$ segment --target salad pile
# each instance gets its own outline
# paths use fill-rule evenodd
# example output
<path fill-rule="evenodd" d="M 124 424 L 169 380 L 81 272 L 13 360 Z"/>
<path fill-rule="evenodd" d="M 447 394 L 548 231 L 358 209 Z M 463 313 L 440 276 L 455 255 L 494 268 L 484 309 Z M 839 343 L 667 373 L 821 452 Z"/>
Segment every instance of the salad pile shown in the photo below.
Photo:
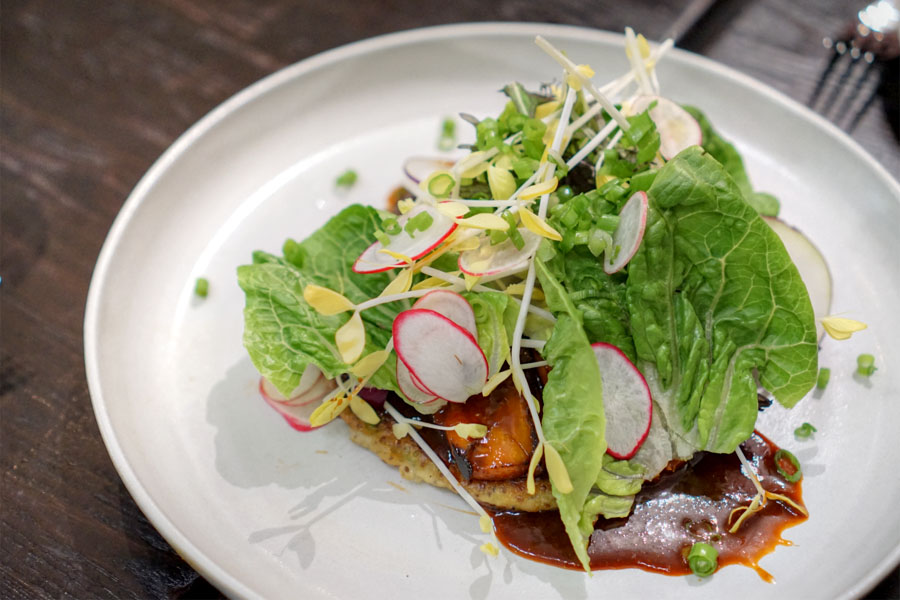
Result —
<path fill-rule="evenodd" d="M 778 211 L 775 198 L 753 191 L 739 155 L 696 108 L 683 107 L 662 95 L 654 68 L 672 43 L 653 47 L 627 29 L 625 47 L 631 70 L 599 88 L 588 65 L 576 64 L 541 37 L 536 43 L 562 66 L 562 78 L 534 92 L 515 82 L 503 88 L 509 102 L 496 118 L 463 117 L 474 125 L 475 140 L 455 163 L 409 160 L 405 174 L 409 194 L 392 213 L 361 205 L 349 206 L 303 242 L 286 241 L 282 257 L 258 251 L 237 273 L 246 297 L 244 343 L 277 408 L 317 428 L 347 409 L 370 425 L 390 417 L 396 437 L 412 436 L 489 527 L 486 514 L 418 434 L 422 427 L 441 428 L 461 443 L 487 435 L 486 423 L 465 422 L 441 425 L 429 416 L 512 383 L 527 405 L 535 439 L 523 475 L 528 492 L 534 493 L 536 473 L 549 479 L 559 516 L 581 564 L 589 570 L 587 548 L 596 517 L 626 517 L 642 484 L 657 477 L 672 461 L 687 460 L 697 452 L 732 453 L 754 432 L 760 387 L 790 408 L 816 384 L 817 332 L 809 294 L 781 240 L 761 216 Z M 737 527 L 770 499 L 791 502 L 761 489 L 759 497 L 730 524 Z M 528 370 L 541 369 L 543 389 L 535 391 Z M 404 417 L 396 402 L 409 404 L 421 418 Z"/>

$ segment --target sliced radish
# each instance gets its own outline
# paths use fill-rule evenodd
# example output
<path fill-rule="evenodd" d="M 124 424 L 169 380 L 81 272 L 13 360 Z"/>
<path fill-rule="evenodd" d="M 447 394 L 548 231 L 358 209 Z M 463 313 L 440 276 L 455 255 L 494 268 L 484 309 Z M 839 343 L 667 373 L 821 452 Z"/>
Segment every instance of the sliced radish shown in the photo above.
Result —
<path fill-rule="evenodd" d="M 321 400 L 335 385 L 326 378 L 322 377 L 323 382 L 330 384 L 320 395 L 313 396 L 312 389 L 307 390 L 308 400 L 300 404 L 292 404 L 290 400 L 280 401 L 273 398 L 269 393 L 274 387 L 264 378 L 260 379 L 259 388 L 261 397 L 285 419 L 290 426 L 299 431 L 310 431 L 317 428 L 310 425 L 310 417 L 319 404 L 314 400 Z"/>
<path fill-rule="evenodd" d="M 454 163 L 445 159 L 426 157 L 412 157 L 407 159 L 403 166 L 403 171 L 406 176 L 415 183 L 418 184 L 425 180 L 434 172 L 440 170 L 446 170 L 452 168 Z"/>
<path fill-rule="evenodd" d="M 650 427 L 652 415 L 652 403 L 650 390 L 642 374 L 617 347 L 604 343 L 594 343 L 592 347 L 596 356 L 602 379 L 602 393 L 606 423 L 607 452 L 616 459 L 627 459 L 633 456 L 647 437 Z"/>
<path fill-rule="evenodd" d="M 651 109 L 649 114 L 651 119 L 654 123 L 660 136 L 660 153 L 667 161 L 689 146 L 702 145 L 702 131 L 698 122 L 683 108 L 676 103 L 666 98 L 658 96 L 640 96 L 631 104 L 631 112 L 636 114 L 646 110 L 654 100 L 657 104 Z"/>
<path fill-rule="evenodd" d="M 446 317 L 473 335 L 477 337 L 476 322 L 474 312 L 470 304 L 464 297 L 457 293 L 449 290 L 436 289 L 423 296 L 413 304 L 413 308 L 427 309 L 432 310 Z"/>
<path fill-rule="evenodd" d="M 518 229 L 525 242 L 522 249 L 517 249 L 512 241 L 508 239 L 496 245 L 492 245 L 489 236 L 481 236 L 479 248 L 462 252 L 458 259 L 458 265 L 461 271 L 472 276 L 487 276 L 507 273 L 511 274 L 522 271 L 528 268 L 530 259 L 534 254 L 541 241 L 542 237 L 524 228 Z"/>
<path fill-rule="evenodd" d="M 646 224 L 648 209 L 648 198 L 643 190 L 632 195 L 623 207 L 620 213 L 618 225 L 612 237 L 613 246 L 605 251 L 604 270 L 607 274 L 612 274 L 621 270 L 631 259 L 640 247 Z"/>
<path fill-rule="evenodd" d="M 384 249 L 416 260 L 430 252 L 439 245 L 456 229 L 457 225 L 453 220 L 437 211 L 432 205 L 420 204 L 398 219 L 399 226 L 403 227 L 409 219 L 423 212 L 427 212 L 432 218 L 432 224 L 427 230 L 416 232 L 414 237 L 410 236 L 405 230 L 391 237 L 390 245 L 386 246 L 377 241 L 368 247 L 357 259 L 353 266 L 353 271 L 357 273 L 372 273 L 384 271 L 404 266 L 404 262 L 380 250 Z"/>
<path fill-rule="evenodd" d="M 277 388 L 270 382 L 264 378 L 261 378 L 261 392 L 264 393 L 271 399 L 278 402 L 288 402 L 293 399 L 304 394 L 320 381 L 324 377 L 321 370 L 314 363 L 309 363 L 302 374 L 298 386 L 291 392 L 289 396 L 285 396 L 279 392 Z"/>
<path fill-rule="evenodd" d="M 402 392 L 410 402 L 417 404 L 427 404 L 439 399 L 436 395 L 430 394 L 420 388 L 418 384 L 414 381 L 413 377 L 406 366 L 401 360 L 397 361 L 396 375 L 398 386 Z"/>
<path fill-rule="evenodd" d="M 393 336 L 397 355 L 414 377 L 436 396 L 452 402 L 465 402 L 470 396 L 480 393 L 487 378 L 488 364 L 483 352 L 472 334 L 449 319 L 432 310 L 418 308 L 400 312 L 393 324 Z"/>
<path fill-rule="evenodd" d="M 817 324 L 818 339 L 821 340 L 825 332 L 820 322 L 822 318 L 830 314 L 831 310 L 832 288 L 832 280 L 828 266 L 822 254 L 810 240 L 798 230 L 778 219 L 773 217 L 764 217 L 764 219 L 781 239 L 789 255 L 797 268 L 810 296 Z"/>

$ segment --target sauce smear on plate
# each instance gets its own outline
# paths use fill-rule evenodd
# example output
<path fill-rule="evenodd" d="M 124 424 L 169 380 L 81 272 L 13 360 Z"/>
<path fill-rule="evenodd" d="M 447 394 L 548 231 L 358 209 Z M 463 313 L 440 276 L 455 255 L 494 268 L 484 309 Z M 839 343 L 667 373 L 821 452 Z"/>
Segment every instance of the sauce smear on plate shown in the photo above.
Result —
<path fill-rule="evenodd" d="M 685 556 L 695 542 L 706 542 L 718 549 L 718 565 L 741 564 L 754 568 L 765 581 L 774 579 L 756 563 L 778 545 L 791 545 L 780 536 L 786 528 L 803 522 L 806 517 L 784 503 L 769 500 L 765 508 L 746 519 L 735 534 L 727 532 L 740 514 L 729 517 L 735 508 L 748 506 L 757 492 L 754 485 L 742 472 L 739 460 L 735 454 L 701 453 L 688 463 L 672 471 L 665 471 L 656 482 L 646 484 L 635 498 L 634 509 L 629 517 L 620 519 L 598 519 L 588 548 L 592 570 L 634 568 L 674 575 L 691 574 Z M 534 513 L 499 511 L 492 514 L 498 539 L 512 551 L 530 559 L 565 568 L 581 569 L 557 512 Z M 761 434 L 755 432 L 741 447 L 747 459 L 754 467 L 765 489 L 788 497 L 802 506 L 801 483 L 787 483 L 777 472 L 773 456 L 778 448 Z"/>

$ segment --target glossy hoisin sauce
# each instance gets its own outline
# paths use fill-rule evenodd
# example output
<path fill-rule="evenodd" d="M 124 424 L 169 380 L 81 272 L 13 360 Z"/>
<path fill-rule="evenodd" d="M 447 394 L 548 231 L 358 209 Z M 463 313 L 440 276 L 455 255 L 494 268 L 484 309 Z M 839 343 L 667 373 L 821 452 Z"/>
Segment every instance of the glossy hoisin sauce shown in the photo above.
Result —
<path fill-rule="evenodd" d="M 739 460 L 735 454 L 702 453 L 690 462 L 672 471 L 667 471 L 655 482 L 646 484 L 636 497 L 632 514 L 624 519 L 598 519 L 588 548 L 592 570 L 636 568 L 673 575 L 691 574 L 685 556 L 694 542 L 708 542 L 719 551 L 718 565 L 742 564 L 755 569 L 764 580 L 772 581 L 772 577 L 757 564 L 762 557 L 774 550 L 777 545 L 791 545 L 780 536 L 784 529 L 806 520 L 805 516 L 783 503 L 769 500 L 765 508 L 745 520 L 737 532 L 727 532 L 740 513 L 730 517 L 732 509 L 750 504 L 756 492 L 753 483 L 742 474 Z M 498 539 L 512 551 L 527 558 L 565 568 L 581 569 L 557 512 L 528 513 L 499 511 L 492 514 Z M 801 483 L 787 483 L 777 472 L 773 457 L 778 447 L 757 432 L 740 447 L 755 469 L 765 490 L 789 497 L 802 506 Z"/>

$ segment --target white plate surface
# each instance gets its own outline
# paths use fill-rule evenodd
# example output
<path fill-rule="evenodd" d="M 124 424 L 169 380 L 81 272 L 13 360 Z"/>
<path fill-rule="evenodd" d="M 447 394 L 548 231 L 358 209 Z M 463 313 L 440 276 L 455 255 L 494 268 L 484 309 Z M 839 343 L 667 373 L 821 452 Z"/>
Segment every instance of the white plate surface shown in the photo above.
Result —
<path fill-rule="evenodd" d="M 772 407 L 757 426 L 778 443 L 794 450 L 805 467 L 805 500 L 812 513 L 809 521 L 786 532 L 794 547 L 781 547 L 760 562 L 778 581 L 767 585 L 750 569 L 732 565 L 708 580 L 668 577 L 635 570 L 598 572 L 592 577 L 523 560 L 507 552 L 488 559 L 477 548 L 485 539 L 463 502 L 448 492 L 406 482 L 373 455 L 349 443 L 342 422 L 310 434 L 296 434 L 256 396 L 257 375 L 241 346 L 243 298 L 234 273 L 255 248 L 277 252 L 286 236 L 301 239 L 349 202 L 381 203 L 397 182 L 405 156 L 434 153 L 441 119 L 462 111 L 485 117 L 498 113 L 505 100 L 496 90 L 513 79 L 532 86 L 558 76 L 558 67 L 531 42 L 539 32 L 579 62 L 591 63 L 601 82 L 627 69 L 620 36 L 579 28 L 526 24 L 478 24 L 413 31 L 352 44 L 286 68 L 232 98 L 183 135 L 149 171 L 126 202 L 102 250 L 91 285 L 84 327 L 87 376 L 100 429 L 119 474 L 144 512 L 180 554 L 230 596 L 254 598 L 365 598 L 377 590 L 398 598 L 540 598 L 635 597 L 748 598 L 855 597 L 865 592 L 900 559 L 900 479 L 895 475 L 900 455 L 900 344 L 896 303 L 900 293 L 900 186 L 837 128 L 755 81 L 696 56 L 673 51 L 658 69 L 664 94 L 703 107 L 717 128 L 741 149 L 756 187 L 780 196 L 785 220 L 800 226 L 825 253 L 835 280 L 833 311 L 867 321 L 870 328 L 845 342 L 825 341 L 820 363 L 833 369 L 830 385 L 789 412 Z M 856 355 L 873 353 L 880 370 L 869 380 L 853 375 Z M 335 193 L 333 180 L 348 167 L 358 170 L 359 182 L 346 194 Z M 791 431 L 805 420 L 819 429 L 813 441 L 794 441 Z M 210 297 L 199 301 L 191 292 L 197 276 L 210 279 Z M 460 123 L 463 138 L 472 132 Z"/>

